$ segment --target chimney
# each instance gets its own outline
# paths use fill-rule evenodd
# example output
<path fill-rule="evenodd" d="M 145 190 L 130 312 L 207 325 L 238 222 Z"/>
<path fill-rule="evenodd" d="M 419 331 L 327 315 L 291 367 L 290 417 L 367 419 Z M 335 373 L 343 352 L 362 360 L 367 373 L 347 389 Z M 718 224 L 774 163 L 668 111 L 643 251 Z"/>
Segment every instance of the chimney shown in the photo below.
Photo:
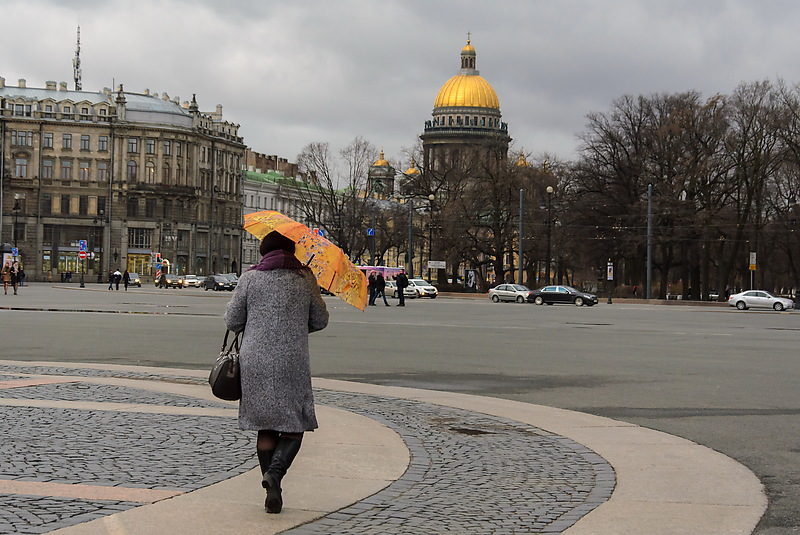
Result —
<path fill-rule="evenodd" d="M 5 78 L 1 77 L 0 78 L 0 88 L 4 88 L 5 86 Z"/>
<path fill-rule="evenodd" d="M 19 79 L 18 83 L 18 87 L 21 88 L 26 88 L 26 80 L 24 79 Z"/>
<path fill-rule="evenodd" d="M 57 88 L 57 82 L 55 81 L 46 81 L 45 85 L 45 89 L 50 90 L 56 90 Z"/>
<path fill-rule="evenodd" d="M 165 92 L 163 92 L 161 97 L 163 101 L 168 101 L 170 100 L 169 95 Z"/>
<path fill-rule="evenodd" d="M 60 82 L 59 85 L 59 90 L 62 91 L 67 91 L 67 83 L 65 82 Z"/>
<path fill-rule="evenodd" d="M 150 92 L 149 88 L 146 88 L 144 91 L 144 95 L 146 96 L 150 96 Z"/>
<path fill-rule="evenodd" d="M 221 118 L 222 117 L 222 113 L 223 107 L 221 104 L 217 104 L 216 109 L 216 115 Z"/>

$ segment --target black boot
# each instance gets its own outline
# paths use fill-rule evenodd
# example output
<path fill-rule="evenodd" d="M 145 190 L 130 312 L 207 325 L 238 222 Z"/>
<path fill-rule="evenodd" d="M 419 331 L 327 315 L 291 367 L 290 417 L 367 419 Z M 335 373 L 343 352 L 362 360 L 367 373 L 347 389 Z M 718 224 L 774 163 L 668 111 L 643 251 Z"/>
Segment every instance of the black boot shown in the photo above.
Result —
<path fill-rule="evenodd" d="M 275 450 L 257 450 L 257 454 L 262 475 L 266 473 L 269 468 L 271 464 L 274 453 Z"/>
<path fill-rule="evenodd" d="M 262 486 L 267 489 L 267 497 L 265 503 L 265 508 L 268 513 L 280 513 L 282 509 L 282 491 L 280 484 L 282 479 L 291 465 L 299 450 L 301 445 L 301 441 L 285 437 L 280 437 L 276 446 L 269 469 L 264 475 L 262 479 Z"/>

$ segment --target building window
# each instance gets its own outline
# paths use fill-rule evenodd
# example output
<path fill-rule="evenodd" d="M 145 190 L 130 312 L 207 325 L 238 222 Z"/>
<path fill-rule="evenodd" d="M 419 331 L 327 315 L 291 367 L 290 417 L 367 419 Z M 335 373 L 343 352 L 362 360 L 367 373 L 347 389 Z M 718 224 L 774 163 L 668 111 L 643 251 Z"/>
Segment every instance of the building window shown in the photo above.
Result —
<path fill-rule="evenodd" d="M 88 208 L 89 200 L 87 195 L 81 195 L 79 198 L 79 215 L 88 215 Z"/>
<path fill-rule="evenodd" d="M 155 164 L 152 162 L 147 162 L 145 170 L 145 182 L 148 184 L 155 184 Z"/>
<path fill-rule="evenodd" d="M 64 106 L 62 112 L 62 114 L 66 120 L 72 117 L 72 111 L 70 106 Z"/>
<path fill-rule="evenodd" d="M 181 157 L 182 155 L 182 143 L 180 142 L 176 142 L 175 147 L 176 155 L 177 157 Z"/>
<path fill-rule="evenodd" d="M 170 184 L 171 178 L 171 169 L 169 165 L 168 164 L 164 164 L 162 170 L 162 183 L 166 184 Z"/>
<path fill-rule="evenodd" d="M 138 153 L 138 138 L 129 138 L 128 141 L 128 152 L 131 153 Z"/>
<path fill-rule="evenodd" d="M 87 161 L 79 161 L 79 180 L 86 181 L 90 180 L 90 163 Z"/>
<path fill-rule="evenodd" d="M 130 182 L 135 182 L 137 173 L 137 166 L 136 161 L 130 160 L 127 165 L 127 180 Z"/>
<path fill-rule="evenodd" d="M 106 136 L 100 136 L 98 139 L 98 151 L 107 151 L 108 149 L 108 137 Z"/>
<path fill-rule="evenodd" d="M 107 198 L 104 196 L 98 196 L 97 199 L 97 213 L 100 217 L 101 216 L 105 213 L 106 209 L 106 204 Z"/>
<path fill-rule="evenodd" d="M 15 131 L 11 130 L 11 144 L 15 146 L 32 146 L 32 132 Z"/>
<path fill-rule="evenodd" d="M 163 217 L 165 220 L 173 218 L 172 217 L 172 202 L 168 200 L 164 200 L 163 207 Z"/>
<path fill-rule="evenodd" d="M 88 120 L 90 119 L 90 115 L 89 108 L 83 107 L 85 108 L 81 108 L 81 119 L 84 120 Z"/>
<path fill-rule="evenodd" d="M 128 245 L 133 248 L 150 249 L 152 240 L 152 229 L 128 228 Z"/>
<path fill-rule="evenodd" d="M 167 140 L 166 139 L 163 143 L 163 154 L 166 155 L 171 155 L 171 141 Z"/>
<path fill-rule="evenodd" d="M 145 203 L 145 217 L 148 219 L 155 219 L 156 203 L 156 199 L 152 199 L 148 198 Z"/>
<path fill-rule="evenodd" d="M 127 202 L 127 216 L 133 218 L 138 217 L 138 198 L 134 197 L 128 197 Z"/>
<path fill-rule="evenodd" d="M 69 150 L 73 149 L 72 148 L 72 135 L 70 134 L 63 134 L 62 137 L 62 149 Z"/>
<path fill-rule="evenodd" d="M 17 177 L 22 178 L 27 178 L 27 158 L 15 158 L 15 173 Z"/>
<path fill-rule="evenodd" d="M 14 116 L 25 116 L 30 117 L 32 114 L 32 110 L 31 105 L 16 104 L 14 107 Z"/>
<path fill-rule="evenodd" d="M 146 142 L 146 153 L 149 154 L 155 154 L 155 147 L 156 141 L 153 139 L 147 139 Z"/>
<path fill-rule="evenodd" d="M 70 196 L 61 194 L 60 199 L 60 214 L 70 214 Z"/>
<path fill-rule="evenodd" d="M 52 118 L 54 117 L 53 110 L 53 106 L 51 105 L 46 105 L 45 108 L 44 118 Z"/>
<path fill-rule="evenodd" d="M 43 148 L 53 148 L 54 138 L 53 133 L 44 133 L 43 138 Z"/>
<path fill-rule="evenodd" d="M 61 180 L 71 180 L 72 176 L 71 171 L 72 169 L 71 160 L 61 160 Z"/>
<path fill-rule="evenodd" d="M 46 216 L 52 214 L 52 195 L 48 193 L 44 193 L 42 197 L 41 213 Z"/>
<path fill-rule="evenodd" d="M 42 179 L 53 179 L 53 160 L 42 160 Z"/>
<path fill-rule="evenodd" d="M 176 165 L 176 172 L 175 176 L 176 184 L 181 185 L 185 185 L 182 179 L 183 179 L 182 174 L 182 169 L 180 165 Z"/>
<path fill-rule="evenodd" d="M 108 162 L 97 162 L 97 179 L 100 181 L 108 181 Z"/>
<path fill-rule="evenodd" d="M 88 135 L 81 135 L 80 144 L 80 149 L 83 150 L 90 150 L 90 136 Z"/>

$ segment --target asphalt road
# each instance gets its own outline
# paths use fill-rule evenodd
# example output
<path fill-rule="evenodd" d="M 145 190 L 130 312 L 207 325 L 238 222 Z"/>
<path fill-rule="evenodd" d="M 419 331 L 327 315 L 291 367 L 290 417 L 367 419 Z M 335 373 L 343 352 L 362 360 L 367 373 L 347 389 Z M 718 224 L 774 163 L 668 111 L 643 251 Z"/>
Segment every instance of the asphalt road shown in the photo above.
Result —
<path fill-rule="evenodd" d="M 800 312 L 738 311 L 729 307 L 665 306 L 617 303 L 592 307 L 518 305 L 466 299 L 408 300 L 406 308 L 370 307 L 363 313 L 329 296 L 330 326 L 310 338 L 314 376 L 471 393 L 572 409 L 623 420 L 690 439 L 731 456 L 755 472 L 768 489 L 769 508 L 756 534 L 800 533 Z M 116 292 L 92 283 L 83 289 L 73 285 L 36 285 L 21 289 L 18 296 L 0 296 L 0 336 L 3 358 L 150 365 L 206 369 L 214 361 L 225 330 L 220 319 L 230 294 L 191 289 L 159 290 L 149 287 Z"/>

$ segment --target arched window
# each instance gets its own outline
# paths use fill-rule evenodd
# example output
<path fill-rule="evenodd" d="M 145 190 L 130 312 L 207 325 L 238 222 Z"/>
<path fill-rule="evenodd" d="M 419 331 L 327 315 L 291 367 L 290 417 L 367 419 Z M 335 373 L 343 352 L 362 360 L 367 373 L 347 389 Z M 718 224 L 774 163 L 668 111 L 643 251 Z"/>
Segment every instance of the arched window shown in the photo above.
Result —
<path fill-rule="evenodd" d="M 146 164 L 145 175 L 145 182 L 148 184 L 155 184 L 155 165 L 153 162 L 149 162 Z"/>
<path fill-rule="evenodd" d="M 176 183 L 179 185 L 185 185 L 183 178 L 182 169 L 180 164 L 177 164 L 176 167 L 176 175 L 175 173 Z"/>
<path fill-rule="evenodd" d="M 137 179 L 137 166 L 136 161 L 130 160 L 127 165 L 127 180 L 130 182 L 135 182 Z"/>
<path fill-rule="evenodd" d="M 171 169 L 169 165 L 165 163 L 163 166 L 162 171 L 162 183 L 166 184 L 170 184 L 171 178 Z"/>

